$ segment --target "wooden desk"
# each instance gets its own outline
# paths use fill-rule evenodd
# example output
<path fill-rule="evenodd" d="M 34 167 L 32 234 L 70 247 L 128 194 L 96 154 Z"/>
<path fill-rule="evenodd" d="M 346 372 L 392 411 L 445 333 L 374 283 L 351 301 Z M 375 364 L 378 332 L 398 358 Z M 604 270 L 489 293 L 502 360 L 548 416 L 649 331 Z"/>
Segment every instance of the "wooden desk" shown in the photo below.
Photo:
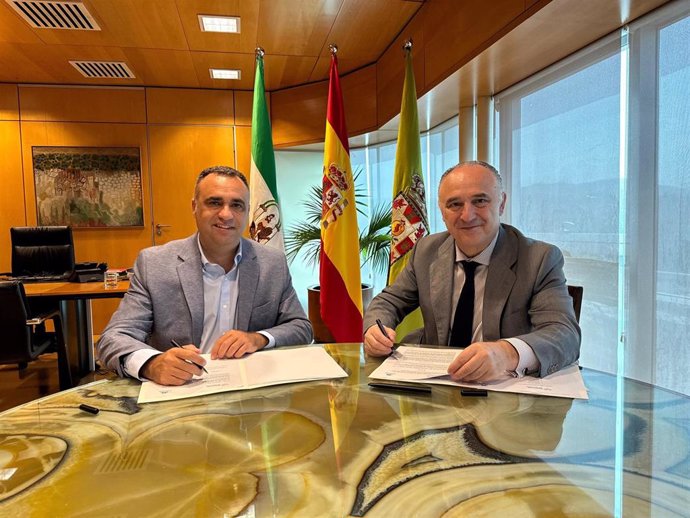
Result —
<path fill-rule="evenodd" d="M 461 396 L 459 389 L 438 386 L 428 395 L 370 390 L 367 377 L 380 361 L 363 357 L 359 344 L 326 345 L 326 349 L 350 375 L 347 379 L 298 383 L 161 403 L 136 404 L 140 383 L 132 379 L 98 382 L 53 395 L 4 412 L 0 421 L 0 468 L 6 476 L 0 487 L 0 516 L 171 516 L 410 517 L 414 516 L 519 517 L 687 517 L 690 498 L 690 398 L 648 385 L 586 369 L 582 372 L 591 397 L 588 401 L 499 393 L 482 398 Z M 94 416 L 78 409 L 80 402 L 97 407 L 101 412 Z"/>
<path fill-rule="evenodd" d="M 60 309 L 69 353 L 73 379 L 77 380 L 81 377 L 95 370 L 95 363 L 93 351 L 93 337 L 91 303 L 91 299 L 114 298 L 122 298 L 129 287 L 129 281 L 119 281 L 117 288 L 105 289 L 103 282 L 76 283 L 65 282 L 27 283 L 24 286 L 27 297 L 56 300 L 60 302 Z"/>

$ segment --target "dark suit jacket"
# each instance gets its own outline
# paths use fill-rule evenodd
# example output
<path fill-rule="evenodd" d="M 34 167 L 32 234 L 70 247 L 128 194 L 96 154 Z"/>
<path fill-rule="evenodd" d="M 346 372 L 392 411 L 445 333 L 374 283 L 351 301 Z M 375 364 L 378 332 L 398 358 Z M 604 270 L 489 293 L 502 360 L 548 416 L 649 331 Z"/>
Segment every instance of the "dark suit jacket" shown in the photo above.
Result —
<path fill-rule="evenodd" d="M 545 376 L 578 360 L 581 336 L 563 274 L 563 256 L 559 249 L 552 245 L 527 238 L 512 226 L 502 224 L 489 266 L 485 288 L 483 311 L 483 333 L 485 341 L 494 341 L 503 338 L 520 338 L 530 345 L 540 362 L 540 375 Z M 421 343 L 447 346 L 451 321 L 455 252 L 454 240 L 447 231 L 422 238 L 416 245 L 406 267 L 400 274 L 394 284 L 384 289 L 372 302 L 367 309 L 364 321 L 364 330 L 374 325 L 377 318 L 393 329 L 409 312 L 420 306 L 424 320 L 424 327 Z"/>
<path fill-rule="evenodd" d="M 170 349 L 170 339 L 199 345 L 203 331 L 204 303 L 201 256 L 197 243 L 197 233 L 193 236 L 141 251 L 136 261 L 130 288 L 105 330 L 98 344 L 99 357 L 107 366 L 123 375 L 119 358 L 142 348 L 152 348 L 163 351 Z M 294 291 L 284 253 L 243 238 L 242 245 L 243 257 L 239 264 L 239 289 L 236 328 L 243 331 L 266 331 L 274 337 L 277 345 L 306 344 L 312 341 L 312 328 Z"/>

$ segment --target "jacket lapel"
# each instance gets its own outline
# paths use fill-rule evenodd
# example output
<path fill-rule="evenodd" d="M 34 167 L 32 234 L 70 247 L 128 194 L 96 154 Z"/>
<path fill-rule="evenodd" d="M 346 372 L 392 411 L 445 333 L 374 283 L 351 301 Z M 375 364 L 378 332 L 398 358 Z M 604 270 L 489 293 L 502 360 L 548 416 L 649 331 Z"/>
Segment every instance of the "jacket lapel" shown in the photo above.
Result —
<path fill-rule="evenodd" d="M 449 235 L 447 239 L 440 246 L 435 260 L 432 262 L 430 270 L 431 280 L 431 297 L 435 319 L 437 336 L 439 345 L 443 345 L 447 344 L 451 318 L 453 280 L 454 274 L 455 250 L 453 237 Z"/>
<path fill-rule="evenodd" d="M 259 266 L 253 243 L 245 239 L 242 239 L 243 256 L 238 267 L 239 268 L 237 314 L 236 328 L 240 330 L 248 330 L 252 309 L 254 305 L 254 298 L 257 291 L 257 287 L 259 276 Z"/>
<path fill-rule="evenodd" d="M 194 234 L 191 238 L 187 239 L 178 255 L 180 262 L 177 267 L 177 273 L 191 317 L 192 325 L 192 330 L 191 343 L 200 344 L 202 335 L 204 307 L 203 286 L 201 259 L 197 242 L 197 234 Z"/>
<path fill-rule="evenodd" d="M 500 339 L 500 325 L 502 313 L 516 279 L 515 273 L 512 269 L 517 259 L 517 246 L 516 239 L 513 235 L 506 232 L 503 226 L 500 226 L 498 239 L 490 261 L 485 288 L 482 320 L 483 324 L 483 338 L 486 342 Z"/>

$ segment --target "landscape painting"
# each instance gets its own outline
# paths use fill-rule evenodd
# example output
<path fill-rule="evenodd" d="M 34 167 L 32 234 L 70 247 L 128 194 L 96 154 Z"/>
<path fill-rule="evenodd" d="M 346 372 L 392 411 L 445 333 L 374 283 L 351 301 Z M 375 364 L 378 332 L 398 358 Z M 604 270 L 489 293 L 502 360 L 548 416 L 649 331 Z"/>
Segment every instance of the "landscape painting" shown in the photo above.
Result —
<path fill-rule="evenodd" d="M 76 228 L 107 227 L 143 227 L 143 212 L 140 149 L 135 147 L 32 147 L 38 225 L 70 225 Z"/>

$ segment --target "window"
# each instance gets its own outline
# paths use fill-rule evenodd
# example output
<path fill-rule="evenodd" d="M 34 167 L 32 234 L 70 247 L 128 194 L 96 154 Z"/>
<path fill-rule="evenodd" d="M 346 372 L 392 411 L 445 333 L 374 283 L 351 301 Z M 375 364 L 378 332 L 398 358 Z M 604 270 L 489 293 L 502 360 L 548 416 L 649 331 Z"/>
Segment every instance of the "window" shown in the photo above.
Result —
<path fill-rule="evenodd" d="M 437 207 L 437 190 L 440 177 L 444 171 L 458 162 L 459 152 L 459 130 L 457 118 L 452 119 L 421 135 L 422 165 L 424 176 L 428 217 L 431 233 L 446 230 Z M 392 190 L 396 148 L 396 142 L 389 142 L 351 150 L 351 159 L 353 171 L 361 170 L 366 173 L 369 195 L 368 205 L 370 209 L 381 204 L 390 204 L 392 199 Z M 375 294 L 386 286 L 388 272 L 375 272 L 369 268 L 362 272 L 362 281 L 373 284 Z"/>
<path fill-rule="evenodd" d="M 690 317 L 690 191 L 690 57 L 687 51 L 690 34 L 690 16 L 661 27 L 658 31 L 658 71 L 656 77 L 658 88 L 657 136 L 657 198 L 658 202 L 655 293 L 656 303 L 656 352 L 654 376 L 658 384 L 688 394 L 690 390 L 686 366 L 690 365 L 690 348 L 684 345 L 687 340 Z"/>
<path fill-rule="evenodd" d="M 690 151 L 686 143 L 690 141 L 690 60 L 685 51 L 690 34 L 688 7 L 676 3 L 591 46 L 563 62 L 499 95 L 496 104 L 500 129 L 500 169 L 507 177 L 509 200 L 506 219 L 529 236 L 556 244 L 564 253 L 567 282 L 584 286 L 581 365 L 614 373 L 623 365 L 625 375 L 690 395 L 690 382 L 683 367 L 690 363 L 690 349 L 682 346 L 690 316 L 690 231 L 686 222 L 690 213 Z"/>

